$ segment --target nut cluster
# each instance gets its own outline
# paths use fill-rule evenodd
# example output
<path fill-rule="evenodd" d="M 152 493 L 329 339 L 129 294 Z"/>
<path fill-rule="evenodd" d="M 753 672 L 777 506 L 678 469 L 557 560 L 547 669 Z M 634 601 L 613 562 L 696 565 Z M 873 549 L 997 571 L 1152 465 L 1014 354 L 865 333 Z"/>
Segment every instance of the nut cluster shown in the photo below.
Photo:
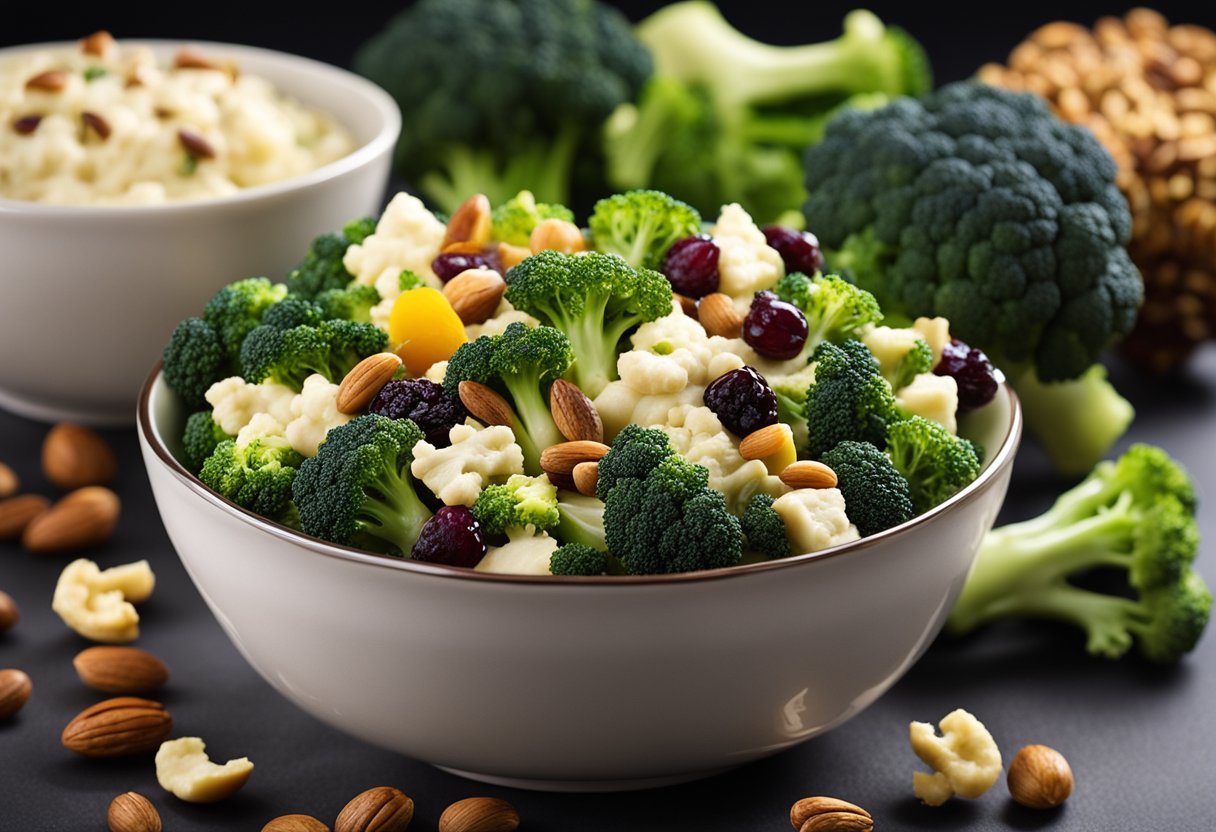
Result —
<path fill-rule="evenodd" d="M 1062 119 L 1089 127 L 1112 154 L 1118 166 L 1118 185 L 1128 200 L 1134 222 L 1129 252 L 1145 279 L 1146 299 L 1134 332 L 1121 346 L 1131 358 L 1154 371 L 1163 371 L 1184 361 L 1197 345 L 1216 336 L 1216 33 L 1197 25 L 1170 25 L 1159 13 L 1143 8 L 1130 10 L 1124 18 L 1103 17 L 1090 29 L 1060 20 L 1040 27 L 1010 53 L 1007 66 L 989 64 L 979 71 L 980 80 L 1014 90 L 1027 90 L 1045 97 Z"/>

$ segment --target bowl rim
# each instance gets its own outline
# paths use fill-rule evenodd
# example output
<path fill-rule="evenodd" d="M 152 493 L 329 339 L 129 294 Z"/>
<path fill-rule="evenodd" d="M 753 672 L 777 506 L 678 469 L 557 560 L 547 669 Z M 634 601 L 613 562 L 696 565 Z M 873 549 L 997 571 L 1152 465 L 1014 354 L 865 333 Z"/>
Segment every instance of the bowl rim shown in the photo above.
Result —
<path fill-rule="evenodd" d="M 330 76 L 346 85 L 351 93 L 361 95 L 378 113 L 382 122 L 374 135 L 347 154 L 324 165 L 288 178 L 240 189 L 232 194 L 172 200 L 149 205 L 83 204 L 58 204 L 16 199 L 0 196 L 0 215 L 20 213 L 62 217 L 71 219 L 118 216 L 139 218 L 185 212 L 223 210 L 229 206 L 272 198 L 320 184 L 367 165 L 397 144 L 402 125 L 402 116 L 396 101 L 382 87 L 344 67 L 294 53 L 246 44 L 187 38 L 132 38 L 118 40 L 121 45 L 146 46 L 158 51 L 187 46 L 233 52 L 236 58 L 247 56 L 296 64 Z M 23 52 L 69 47 L 79 41 L 52 41 L 0 47 L 0 59 Z M 337 121 L 331 113 L 306 101 L 304 96 L 292 95 L 291 97 Z M 283 94 L 276 83 L 275 93 Z"/>
<path fill-rule="evenodd" d="M 1011 386 L 1003 378 L 997 391 L 1007 396 L 1010 410 L 1008 427 L 997 451 L 974 481 L 939 505 L 896 526 L 863 538 L 812 552 L 793 555 L 783 558 L 714 569 L 671 574 L 632 576 L 577 576 L 525 575 L 483 572 L 471 568 L 442 565 L 367 551 L 317 538 L 266 519 L 236 504 L 205 486 L 172 455 L 159 433 L 151 412 L 151 399 L 161 376 L 162 361 L 158 361 L 142 387 L 137 408 L 137 434 L 169 472 L 195 494 L 255 528 L 317 554 L 388 569 L 438 577 L 499 583 L 526 584 L 630 585 L 688 583 L 728 579 L 732 576 L 792 568 L 816 561 L 844 557 L 878 546 L 949 513 L 978 498 L 1014 461 L 1022 432 L 1022 414 L 1019 399 Z M 164 391 L 175 396 L 165 384 Z"/>

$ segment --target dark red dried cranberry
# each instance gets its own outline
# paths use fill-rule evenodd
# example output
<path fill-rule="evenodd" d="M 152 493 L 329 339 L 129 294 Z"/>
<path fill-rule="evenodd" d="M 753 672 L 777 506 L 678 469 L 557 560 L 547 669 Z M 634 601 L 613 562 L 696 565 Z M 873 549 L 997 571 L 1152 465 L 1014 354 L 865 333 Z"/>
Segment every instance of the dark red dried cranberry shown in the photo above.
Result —
<path fill-rule="evenodd" d="M 470 568 L 476 566 L 488 550 L 482 536 L 480 524 L 467 506 L 443 506 L 423 526 L 410 556 L 416 560 Z"/>
<path fill-rule="evenodd" d="M 661 271 L 666 275 L 674 291 L 691 298 L 699 298 L 718 291 L 720 278 L 718 266 L 720 254 L 720 249 L 709 237 L 695 236 L 681 239 L 672 244 L 666 253 Z"/>
<path fill-rule="evenodd" d="M 780 253 L 787 272 L 800 272 L 810 276 L 821 270 L 823 263 L 823 256 L 816 236 L 809 232 L 796 230 L 785 226 L 769 225 L 762 228 L 768 245 Z"/>
<path fill-rule="evenodd" d="M 435 257 L 431 265 L 432 271 L 445 283 L 468 269 L 479 268 L 491 268 L 500 271 L 496 258 L 491 258 L 488 254 L 466 253 L 443 253 Z"/>
<path fill-rule="evenodd" d="M 941 358 L 933 371 L 936 375 L 953 377 L 957 382 L 959 403 L 958 412 L 962 413 L 974 410 L 987 404 L 995 397 L 998 387 L 998 383 L 993 365 L 982 351 L 956 339 L 952 339 L 943 349 Z"/>
<path fill-rule="evenodd" d="M 390 381 L 381 388 L 369 407 L 369 411 L 393 419 L 408 418 L 415 422 L 423 431 L 428 442 L 436 447 L 446 447 L 450 445 L 449 430 L 455 425 L 463 422 L 467 414 L 461 402 L 446 393 L 442 386 L 427 379 L 407 379 Z"/>
<path fill-rule="evenodd" d="M 760 428 L 777 423 L 778 419 L 776 396 L 762 375 L 749 365 L 721 375 L 708 385 L 703 395 L 705 405 L 714 412 L 726 428 L 740 438 L 745 437 Z"/>
<path fill-rule="evenodd" d="M 761 355 L 767 358 L 778 360 L 794 358 L 802 351 L 808 336 L 808 326 L 805 316 L 796 305 L 781 300 L 772 292 L 764 291 L 756 294 L 743 323 L 742 339 Z"/>

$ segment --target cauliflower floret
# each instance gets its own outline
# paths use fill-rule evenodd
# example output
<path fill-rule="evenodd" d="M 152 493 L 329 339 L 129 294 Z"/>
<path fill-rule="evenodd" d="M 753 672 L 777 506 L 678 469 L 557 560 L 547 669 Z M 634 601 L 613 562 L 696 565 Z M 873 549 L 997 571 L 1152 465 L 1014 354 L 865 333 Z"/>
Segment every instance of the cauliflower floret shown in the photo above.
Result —
<path fill-rule="evenodd" d="M 411 473 L 420 480 L 446 505 L 459 505 L 472 506 L 485 485 L 495 479 L 506 480 L 511 474 L 523 474 L 523 453 L 519 445 L 515 443 L 513 430 L 505 426 L 493 426 L 480 429 L 467 425 L 454 425 L 449 432 L 451 446 L 439 449 L 423 440 L 415 445 Z"/>
<path fill-rule="evenodd" d="M 711 236 L 719 248 L 719 291 L 749 304 L 755 292 L 771 288 L 784 275 L 784 265 L 780 253 L 769 246 L 763 233 L 756 225 L 749 214 L 739 204 L 733 203 L 722 207 L 718 220 L 711 230 Z"/>
<path fill-rule="evenodd" d="M 724 493 L 729 508 L 734 512 L 741 512 L 753 495 L 762 492 L 776 496 L 788 490 L 778 477 L 771 475 L 762 460 L 746 460 L 739 454 L 737 445 L 715 414 L 707 407 L 690 403 L 672 407 L 668 412 L 665 420 L 652 422 L 652 426 L 661 428 L 668 435 L 672 448 L 689 462 L 705 467 L 709 473 L 709 486 Z"/>
<path fill-rule="evenodd" d="M 442 384 L 446 373 L 448 360 L 436 362 L 429 367 L 424 375 L 425 378 L 437 384 Z"/>
<path fill-rule="evenodd" d="M 632 350 L 623 353 L 618 357 L 617 368 L 621 381 L 642 395 L 676 394 L 687 387 L 690 379 L 688 369 L 675 355 L 661 355 L 640 350 Z M 680 349 L 679 352 L 696 367 L 695 359 L 686 349 Z"/>
<path fill-rule="evenodd" d="M 868 329 L 861 338 L 878 362 L 882 373 L 889 377 L 900 361 L 915 345 L 918 340 L 926 340 L 924 334 L 913 328 L 894 328 L 883 326 L 875 326 Z"/>
<path fill-rule="evenodd" d="M 925 339 L 933 353 L 933 364 L 936 365 L 940 361 L 944 347 L 950 342 L 949 323 L 947 319 L 943 317 L 926 318 L 928 317 L 920 317 L 913 322 L 912 329 L 916 331 Z"/>
<path fill-rule="evenodd" d="M 557 549 L 557 541 L 544 532 L 537 534 L 526 529 L 507 528 L 508 543 L 498 547 L 490 546 L 486 554 L 474 569 L 478 571 L 505 574 L 538 575 L 549 575 L 551 554 Z"/>
<path fill-rule="evenodd" d="M 411 270 L 427 284 L 439 289 L 443 285 L 431 268 L 432 261 L 439 254 L 446 228 L 417 197 L 403 192 L 393 197 L 377 223 L 375 232 L 360 243 L 349 246 L 343 258 L 343 264 L 359 283 L 376 287 L 385 301 L 392 301 L 400 294 L 399 277 L 403 270 Z"/>
<path fill-rule="evenodd" d="M 859 539 L 859 532 L 847 517 L 844 497 L 838 488 L 823 489 L 798 489 L 782 495 L 775 500 L 772 507 L 782 517 L 793 550 L 800 553 L 812 552 Z"/>
<path fill-rule="evenodd" d="M 269 437 L 285 437 L 285 429 L 284 425 L 268 413 L 258 413 L 241 430 L 236 438 L 236 445 L 240 447 L 246 446 L 257 440 Z"/>
<path fill-rule="evenodd" d="M 932 774 L 918 771 L 913 773 L 913 785 L 916 796 L 929 806 L 939 806 L 954 795 L 970 799 L 978 798 L 995 783 L 1002 771 L 1002 761 L 999 749 L 994 739 L 982 723 L 966 710 L 957 709 L 939 721 L 943 736 L 938 737 L 931 723 L 915 722 L 910 723 L 910 739 L 912 747 L 917 756 L 936 771 Z"/>
<path fill-rule="evenodd" d="M 911 413 L 939 423 L 952 433 L 957 433 L 956 413 L 959 405 L 957 381 L 952 376 L 939 376 L 930 372 L 916 375 L 911 382 L 896 393 L 896 403 L 902 408 Z"/>
<path fill-rule="evenodd" d="M 706 367 L 705 379 L 707 383 L 712 381 L 727 373 L 738 369 L 745 365 L 745 360 L 734 352 L 720 352 L 711 358 Z"/>
<path fill-rule="evenodd" d="M 501 335 L 511 323 L 520 322 L 530 326 L 539 326 L 539 321 L 527 313 L 516 309 L 504 298 L 493 316 L 481 324 L 470 324 L 465 327 L 466 337 L 471 341 L 483 335 Z"/>
<path fill-rule="evenodd" d="M 292 418 L 286 425 L 285 434 L 293 449 L 302 456 L 307 458 L 315 456 L 317 449 L 330 429 L 348 423 L 354 416 L 338 412 L 337 405 L 338 384 L 334 384 L 320 374 L 313 374 L 306 379 L 301 393 L 292 400 L 290 407 Z"/>
<path fill-rule="evenodd" d="M 682 314 L 673 313 L 641 325 L 630 339 L 634 349 L 663 354 L 669 354 L 683 348 L 694 354 L 701 363 L 707 363 L 713 352 L 709 348 L 709 339 L 706 332 L 699 322 Z"/>
<path fill-rule="evenodd" d="M 283 425 L 290 422 L 293 416 L 290 406 L 297 393 L 289 387 L 273 382 L 263 382 L 259 384 L 250 384 L 237 375 L 214 383 L 205 394 L 206 401 L 213 407 L 213 418 L 225 433 L 236 436 L 258 413 L 267 413 Z"/>
<path fill-rule="evenodd" d="M 643 426 L 660 425 L 666 423 L 668 414 L 673 408 L 685 405 L 697 405 L 702 402 L 704 387 L 697 385 L 688 385 L 676 393 L 648 395 L 639 392 L 623 381 L 617 381 L 609 383 L 593 401 L 603 424 L 605 440 L 610 442 L 626 425 L 632 422 Z"/>

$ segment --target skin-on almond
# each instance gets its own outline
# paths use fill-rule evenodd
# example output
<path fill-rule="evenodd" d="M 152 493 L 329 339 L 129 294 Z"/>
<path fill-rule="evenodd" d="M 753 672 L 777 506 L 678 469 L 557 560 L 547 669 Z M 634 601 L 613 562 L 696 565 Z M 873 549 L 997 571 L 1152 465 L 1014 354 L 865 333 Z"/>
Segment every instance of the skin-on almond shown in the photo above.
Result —
<path fill-rule="evenodd" d="M 362 792 L 345 805 L 335 821 L 334 832 L 404 832 L 412 820 L 414 812 L 414 803 L 412 799 L 394 787 L 380 786 Z"/>
<path fill-rule="evenodd" d="M 731 297 L 722 293 L 714 293 L 702 297 L 698 303 L 697 314 L 698 318 L 708 335 L 729 338 L 736 338 L 741 336 L 743 320 L 735 310 L 733 301 Z"/>
<path fill-rule="evenodd" d="M 350 415 L 361 413 L 369 406 L 384 385 L 388 383 L 402 366 L 402 359 L 394 353 L 386 352 L 372 355 L 363 359 L 350 370 L 340 383 L 336 398 L 336 407 L 339 412 Z"/>
<path fill-rule="evenodd" d="M 117 694 L 134 694 L 151 692 L 164 685 L 169 677 L 169 670 L 159 658 L 139 648 L 118 646 L 94 646 L 81 651 L 73 660 L 73 664 L 82 682 L 89 687 L 103 692 Z"/>
<path fill-rule="evenodd" d="M 739 453 L 746 460 L 752 460 L 763 459 L 781 450 L 786 441 L 786 434 L 782 424 L 778 423 L 758 429 L 742 439 L 739 445 Z"/>
<path fill-rule="evenodd" d="M 65 748 L 85 756 L 98 758 L 136 755 L 154 753 L 172 732 L 172 717 L 160 702 L 134 697 L 116 697 L 94 704 L 80 713 L 62 730 L 61 741 Z"/>
<path fill-rule="evenodd" d="M 577 440 L 557 444 L 543 450 L 540 456 L 540 466 L 551 482 L 559 488 L 570 490 L 578 490 L 573 477 L 573 470 L 578 464 L 586 462 L 596 462 L 608 452 L 609 447 L 602 443 L 589 440 Z"/>
<path fill-rule="evenodd" d="M 0 669 L 0 722 L 8 719 L 15 715 L 27 702 L 32 690 L 32 684 L 28 675 L 19 669 Z"/>
<path fill-rule="evenodd" d="M 530 248 L 526 247 L 518 246 L 503 242 L 499 242 L 497 250 L 499 261 L 504 270 L 507 270 L 521 262 L 528 257 L 532 255 Z"/>
<path fill-rule="evenodd" d="M 457 275 L 444 285 L 442 292 L 464 325 L 480 324 L 492 317 L 499 305 L 506 289 L 506 283 L 495 270 L 487 268 L 476 268 L 466 270 Z"/>
<path fill-rule="evenodd" d="M 0 590 L 0 635 L 10 630 L 17 624 L 20 619 L 19 609 L 15 601 L 6 593 Z"/>
<path fill-rule="evenodd" d="M 873 828 L 873 820 L 868 817 L 848 812 L 827 812 L 809 817 L 800 828 L 800 832 L 870 832 Z"/>
<path fill-rule="evenodd" d="M 25 84 L 26 88 L 39 90 L 47 92 L 60 92 L 66 87 L 68 80 L 68 73 L 63 70 L 48 70 L 28 79 Z"/>
<path fill-rule="evenodd" d="M 101 486 L 89 486 L 71 492 L 32 520 L 26 527 L 22 536 L 22 544 L 27 550 L 41 552 L 70 552 L 99 545 L 110 537 L 119 517 L 121 504 L 115 492 Z"/>
<path fill-rule="evenodd" d="M 466 380 L 459 383 L 458 394 L 461 402 L 470 415 L 487 426 L 504 425 L 509 427 L 513 426 L 513 412 L 506 399 L 485 384 Z"/>
<path fill-rule="evenodd" d="M 549 404 L 554 421 L 559 431 L 569 441 L 581 440 L 603 442 L 603 427 L 601 417 L 591 400 L 574 384 L 563 379 L 557 379 L 551 387 Z"/>
<path fill-rule="evenodd" d="M 488 197 L 483 194 L 475 194 L 464 201 L 452 214 L 447 225 L 442 243 L 441 249 L 453 243 L 471 242 L 480 246 L 490 240 L 492 226 L 491 206 Z"/>
<path fill-rule="evenodd" d="M 837 477 L 834 471 L 828 466 L 818 461 L 806 460 L 800 460 L 786 467 L 779 475 L 782 482 L 793 489 L 816 488 L 834 488 L 837 484 Z"/>
<path fill-rule="evenodd" d="M 684 315 L 695 320 L 699 319 L 698 305 L 695 299 L 682 294 L 673 292 L 673 297 L 679 304 Z"/>
<path fill-rule="evenodd" d="M 456 802 L 448 806 L 440 817 L 438 825 L 439 832 L 513 832 L 520 826 L 520 817 L 515 808 L 505 800 L 487 797 L 471 797 Z"/>
<path fill-rule="evenodd" d="M 851 803 L 833 797 L 815 796 L 801 799 L 794 803 L 790 812 L 790 820 L 793 827 L 800 830 L 809 819 L 815 816 L 831 813 L 841 813 L 852 814 L 865 819 L 871 819 L 871 815 L 865 810 Z"/>
<path fill-rule="evenodd" d="M 558 218 L 548 218 L 538 223 L 531 233 L 529 242 L 531 253 L 537 253 L 547 250 L 553 250 L 565 253 L 572 253 L 586 250 L 586 242 L 580 229 L 574 223 Z"/>
<path fill-rule="evenodd" d="M 330 832 L 329 826 L 312 816 L 301 814 L 290 814 L 281 816 L 273 819 L 263 826 L 261 832 Z"/>
<path fill-rule="evenodd" d="M 17 475 L 12 468 L 0 461 L 0 499 L 4 499 L 13 496 L 18 492 L 20 485 L 20 481 Z"/>
<path fill-rule="evenodd" d="M 175 55 L 174 62 L 174 67 L 178 69 L 219 69 L 220 66 L 193 48 L 186 46 L 180 48 Z"/>
<path fill-rule="evenodd" d="M 48 510 L 51 501 L 41 495 L 27 494 L 0 500 L 0 540 L 12 540 L 19 539 L 33 520 Z"/>
<path fill-rule="evenodd" d="M 576 490 L 585 496 L 596 496 L 596 491 L 598 480 L 598 462 L 583 462 L 576 465 L 572 471 L 572 477 Z"/>
<path fill-rule="evenodd" d="M 110 832 L 161 832 L 162 828 L 161 818 L 157 810 L 147 798 L 135 792 L 127 792 L 117 796 L 111 801 L 107 814 L 107 820 Z"/>
<path fill-rule="evenodd" d="M 48 480 L 61 489 L 69 490 L 91 485 L 106 485 L 113 481 L 117 470 L 117 462 L 113 451 L 104 439 L 91 429 L 70 423 L 60 423 L 51 428 L 44 439 L 41 451 L 42 468 Z"/>

